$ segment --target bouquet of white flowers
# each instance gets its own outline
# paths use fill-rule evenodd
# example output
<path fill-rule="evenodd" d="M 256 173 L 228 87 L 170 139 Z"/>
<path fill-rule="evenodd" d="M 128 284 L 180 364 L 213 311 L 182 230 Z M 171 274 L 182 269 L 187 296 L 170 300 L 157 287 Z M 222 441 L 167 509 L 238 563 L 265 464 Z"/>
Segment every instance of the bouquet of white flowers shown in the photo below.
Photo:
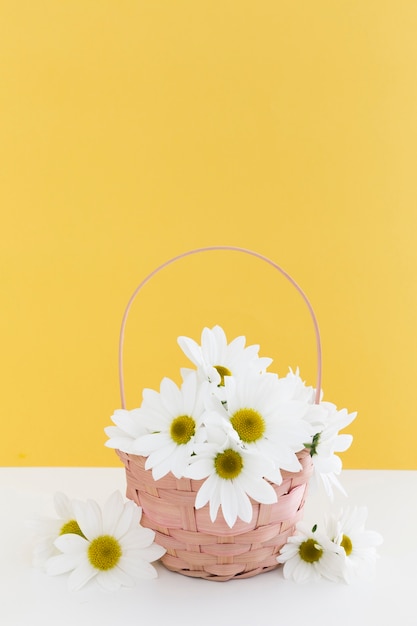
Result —
<path fill-rule="evenodd" d="M 278 497 L 273 485 L 282 485 L 282 472 L 298 473 L 303 467 L 298 454 L 307 449 L 313 465 L 313 474 L 324 486 L 331 498 L 333 486 L 342 489 L 337 477 L 341 470 L 341 460 L 334 454 L 350 447 L 352 436 L 338 433 L 357 416 L 328 402 L 315 403 L 315 390 L 305 385 L 297 372 L 290 371 L 284 378 L 266 371 L 272 360 L 258 356 L 259 345 L 245 347 L 245 337 L 241 336 L 228 343 L 223 328 L 203 329 L 200 345 L 188 337 L 179 337 L 178 343 L 197 369 L 182 369 L 183 382 L 179 388 L 169 377 L 162 380 L 159 392 L 145 388 L 141 407 L 132 411 L 117 410 L 112 418 L 115 425 L 105 429 L 109 438 L 105 445 L 133 455 L 146 457 L 145 470 L 151 470 L 153 479 L 157 481 L 170 474 L 177 479 L 185 478 L 203 481 L 195 497 L 195 508 L 199 509 L 208 504 L 211 522 L 216 522 L 220 508 L 225 521 L 231 529 L 238 518 L 248 523 L 252 522 L 253 513 L 251 499 L 262 504 L 276 504 Z"/>
<path fill-rule="evenodd" d="M 114 425 L 106 428 L 107 446 L 116 449 L 126 467 L 127 479 L 127 496 L 143 508 L 142 523 L 155 531 L 157 543 L 167 549 L 162 561 L 168 568 L 187 575 L 224 580 L 234 577 L 247 577 L 278 566 L 277 557 L 302 515 L 309 477 L 322 484 L 331 498 L 334 488 L 343 489 L 337 478 L 342 466 L 340 459 L 335 453 L 345 451 L 350 445 L 353 437 L 339 432 L 352 422 L 356 415 L 322 400 L 320 384 L 315 389 L 304 384 L 297 369 L 282 377 L 267 370 L 272 359 L 259 356 L 259 345 L 246 346 L 246 337 L 240 336 L 229 343 L 222 327 L 203 328 L 200 344 L 188 337 L 179 337 L 177 342 L 194 367 L 181 370 L 182 382 L 179 386 L 169 378 L 162 378 L 159 391 L 145 389 L 140 407 L 128 411 L 124 404 L 123 378 L 121 374 L 122 407 L 111 416 Z M 220 246 L 188 252 L 173 259 L 156 270 L 141 283 L 129 302 L 122 325 L 121 346 L 128 310 L 139 289 L 158 271 L 179 258 L 208 249 L 230 249 L 248 253 L 265 260 L 284 274 L 303 296 L 315 323 L 320 373 L 321 369 L 318 327 L 310 304 L 298 285 L 278 266 L 261 255 L 239 248 Z M 122 372 L 122 351 L 119 363 Z"/>

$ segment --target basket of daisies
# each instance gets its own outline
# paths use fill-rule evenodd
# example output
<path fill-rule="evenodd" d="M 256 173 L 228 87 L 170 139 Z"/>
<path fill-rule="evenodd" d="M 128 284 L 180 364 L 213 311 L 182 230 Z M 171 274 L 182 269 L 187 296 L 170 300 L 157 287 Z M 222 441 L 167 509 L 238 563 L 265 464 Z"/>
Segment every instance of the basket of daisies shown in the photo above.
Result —
<path fill-rule="evenodd" d="M 338 480 L 342 465 L 336 454 L 350 447 L 352 436 L 340 433 L 357 415 L 321 399 L 320 383 L 315 388 L 306 386 L 297 369 L 282 377 L 269 370 L 272 360 L 259 355 L 259 345 L 246 345 L 246 337 L 240 336 L 229 342 L 223 329 L 218 325 L 203 329 L 200 342 L 184 336 L 178 337 L 178 344 L 192 366 L 181 370 L 181 385 L 164 376 L 158 390 L 144 389 L 140 406 L 129 411 L 125 407 L 123 383 L 122 348 L 127 314 L 138 292 L 155 273 L 180 258 L 204 250 L 218 249 L 237 250 L 264 259 L 288 278 L 306 300 L 315 325 L 318 353 L 319 383 L 321 371 L 321 354 L 318 327 L 310 304 L 297 284 L 276 264 L 256 253 L 238 248 L 221 246 L 191 251 L 173 259 L 156 270 L 141 283 L 130 300 L 123 319 L 119 357 L 122 405 L 112 416 L 113 425 L 106 428 L 107 446 L 115 449 L 126 469 L 127 497 L 142 508 L 141 524 L 155 532 L 155 542 L 165 549 L 162 561 L 166 568 L 185 575 L 219 581 L 249 577 L 284 565 L 284 575 L 300 580 L 321 575 L 334 579 L 347 579 L 351 570 L 352 536 L 359 533 L 362 547 L 364 537 L 375 543 L 375 537 L 364 530 L 364 512 L 355 510 L 344 518 L 329 521 L 326 532 L 305 527 L 302 522 L 303 510 L 310 481 L 319 482 L 331 498 L 334 488 L 344 489 Z M 361 560 L 366 565 L 371 565 L 375 557 L 373 546 Z"/>

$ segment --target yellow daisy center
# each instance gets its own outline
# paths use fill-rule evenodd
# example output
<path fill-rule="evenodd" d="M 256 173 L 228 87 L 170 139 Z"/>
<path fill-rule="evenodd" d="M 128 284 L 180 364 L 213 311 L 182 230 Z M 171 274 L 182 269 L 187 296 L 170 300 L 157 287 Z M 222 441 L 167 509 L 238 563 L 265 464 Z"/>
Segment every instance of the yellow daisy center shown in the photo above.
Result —
<path fill-rule="evenodd" d="M 232 449 L 227 449 L 223 452 L 216 455 L 214 462 L 216 472 L 221 478 L 230 480 L 236 478 L 241 472 L 243 468 L 243 460 L 241 455 L 236 451 Z"/>
<path fill-rule="evenodd" d="M 59 535 L 70 534 L 76 534 L 84 538 L 85 538 L 85 536 L 81 530 L 79 525 L 77 521 L 73 519 L 67 522 L 61 527 Z"/>
<path fill-rule="evenodd" d="M 247 443 L 253 443 L 262 437 L 265 431 L 265 422 L 260 413 L 253 409 L 247 408 L 242 408 L 235 412 L 230 420 L 233 427 L 238 434 L 241 440 Z"/>
<path fill-rule="evenodd" d="M 304 561 L 308 563 L 313 563 L 319 561 L 323 554 L 323 549 L 317 544 L 316 539 L 310 538 L 301 543 L 299 547 L 299 552 L 300 558 Z"/>
<path fill-rule="evenodd" d="M 172 421 L 170 429 L 170 433 L 171 437 L 175 443 L 179 445 L 188 443 L 195 433 L 195 422 L 193 418 L 187 415 L 182 415 L 177 417 Z"/>
<path fill-rule="evenodd" d="M 215 365 L 214 367 L 220 375 L 221 379 L 219 386 L 224 386 L 224 380 L 225 376 L 230 376 L 233 374 L 232 373 L 229 369 L 224 366 L 219 365 Z"/>
<path fill-rule="evenodd" d="M 341 545 L 344 549 L 347 556 L 349 556 L 351 554 L 353 547 L 351 539 L 347 536 L 348 535 L 343 534 Z"/>
<path fill-rule="evenodd" d="M 97 569 L 105 571 L 114 568 L 122 555 L 122 550 L 119 542 L 112 535 L 102 535 L 92 541 L 88 549 L 88 558 L 92 566 Z"/>

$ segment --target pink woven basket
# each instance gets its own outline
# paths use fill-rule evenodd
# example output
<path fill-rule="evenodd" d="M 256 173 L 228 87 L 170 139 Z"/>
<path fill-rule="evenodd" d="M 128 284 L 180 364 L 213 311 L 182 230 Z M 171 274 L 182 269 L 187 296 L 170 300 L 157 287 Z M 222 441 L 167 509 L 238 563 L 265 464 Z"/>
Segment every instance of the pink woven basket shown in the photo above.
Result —
<path fill-rule="evenodd" d="M 142 507 L 142 525 L 152 529 L 156 532 L 155 542 L 167 549 L 161 560 L 166 568 L 184 575 L 218 581 L 250 577 L 279 567 L 276 558 L 281 548 L 294 532 L 296 523 L 302 518 L 309 480 L 313 467 L 309 452 L 305 449 L 297 454 L 302 468 L 298 473 L 282 472 L 283 481 L 279 486 L 272 484 L 278 498 L 276 503 L 267 505 L 252 501 L 253 514 L 250 524 L 238 519 L 232 528 L 227 525 L 220 513 L 213 523 L 210 518 L 208 505 L 198 510 L 194 506 L 196 494 L 203 482 L 185 478 L 177 479 L 171 473 L 157 481 L 153 479 L 151 470 L 145 470 L 145 457 L 133 455 L 117 450 L 118 455 L 126 469 L 127 497 Z M 319 402 L 321 383 L 321 341 L 316 317 L 309 301 L 300 287 L 282 268 L 266 257 L 247 249 L 230 246 L 213 246 L 189 251 L 171 259 L 156 269 L 143 280 L 131 296 L 124 314 L 121 328 L 119 350 L 119 376 L 122 408 L 126 408 L 123 369 L 123 347 L 126 322 L 130 308 L 140 289 L 158 272 L 172 263 L 189 255 L 212 250 L 231 250 L 245 253 L 266 261 L 286 277 L 302 296 L 310 312 L 315 329 L 317 352 L 317 378 L 315 403 Z"/>

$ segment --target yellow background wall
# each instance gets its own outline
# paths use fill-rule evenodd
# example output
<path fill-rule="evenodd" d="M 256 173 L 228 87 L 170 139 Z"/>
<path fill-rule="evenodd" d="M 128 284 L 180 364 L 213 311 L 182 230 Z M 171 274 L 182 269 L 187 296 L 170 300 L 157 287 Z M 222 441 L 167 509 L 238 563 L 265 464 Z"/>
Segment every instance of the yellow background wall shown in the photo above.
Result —
<path fill-rule="evenodd" d="M 325 398 L 358 413 L 351 450 L 343 455 L 345 468 L 417 468 L 415 398 L 416 381 L 417 159 L 417 3 L 413 0 L 322 0 L 294 2 L 290 0 L 129 0 L 44 0 L 15 2 L 0 0 L 0 130 L 1 412 L 0 465 L 120 465 L 113 451 L 104 447 L 104 429 L 119 404 L 117 373 L 118 331 L 125 304 L 142 277 L 166 260 L 192 247 L 225 244 L 249 247 L 279 262 L 304 287 L 316 310 L 323 337 Z M 230 338 L 245 333 L 249 343 L 260 343 L 262 355 L 274 357 L 273 370 L 283 374 L 299 364 L 303 378 L 315 385 L 314 336 L 309 318 L 298 295 L 270 266 L 236 253 L 212 252 L 182 260 L 158 275 L 139 295 L 127 327 L 126 367 L 128 408 L 140 405 L 142 387 L 157 388 L 163 375 L 179 380 L 178 367 L 189 365 L 175 343 L 181 333 L 198 339 L 203 325 L 223 324 Z"/>

